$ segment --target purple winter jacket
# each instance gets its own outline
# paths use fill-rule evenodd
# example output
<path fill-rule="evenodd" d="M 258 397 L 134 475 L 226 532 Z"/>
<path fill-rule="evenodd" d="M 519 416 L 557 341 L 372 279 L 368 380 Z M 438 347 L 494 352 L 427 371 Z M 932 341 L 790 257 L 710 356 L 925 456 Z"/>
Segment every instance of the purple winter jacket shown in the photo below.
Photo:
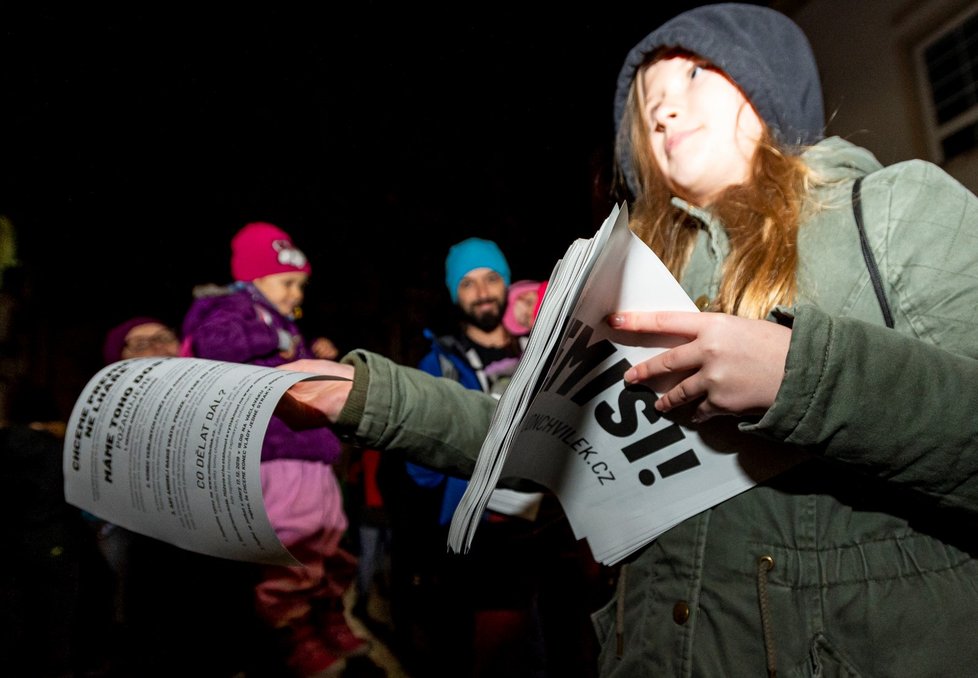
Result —
<path fill-rule="evenodd" d="M 236 283 L 215 294 L 195 299 L 185 315 L 182 328 L 183 338 L 189 340 L 193 357 L 273 367 L 302 358 L 314 358 L 296 324 L 276 310 L 252 284 Z M 295 431 L 274 415 L 270 421 L 264 440 L 261 460 L 282 459 L 301 459 L 331 464 L 337 461 L 341 452 L 341 443 L 330 430 L 323 428 Z M 291 351 L 280 350 L 280 330 L 290 336 L 292 345 Z"/>

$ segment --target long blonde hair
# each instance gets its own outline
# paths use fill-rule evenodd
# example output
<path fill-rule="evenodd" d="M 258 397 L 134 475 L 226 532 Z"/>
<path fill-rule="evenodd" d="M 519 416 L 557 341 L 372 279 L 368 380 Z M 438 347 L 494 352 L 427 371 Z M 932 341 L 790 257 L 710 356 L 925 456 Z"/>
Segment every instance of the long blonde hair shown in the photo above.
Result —
<path fill-rule="evenodd" d="M 798 260 L 797 240 L 802 200 L 809 187 L 810 171 L 797 154 L 790 154 L 779 148 L 765 123 L 764 132 L 752 162 L 749 182 L 727 188 L 709 208 L 724 226 L 729 238 L 730 252 L 724 263 L 718 294 L 709 309 L 751 318 L 764 318 L 777 304 L 791 304 L 796 297 Z M 621 173 L 625 161 L 637 183 L 637 192 L 630 210 L 630 227 L 660 258 L 677 279 L 681 277 L 694 247 L 699 226 L 688 214 L 670 203 L 675 193 L 669 186 L 653 158 L 648 127 L 643 117 L 640 84 L 643 66 L 634 78 L 621 124 L 616 153 Z"/>

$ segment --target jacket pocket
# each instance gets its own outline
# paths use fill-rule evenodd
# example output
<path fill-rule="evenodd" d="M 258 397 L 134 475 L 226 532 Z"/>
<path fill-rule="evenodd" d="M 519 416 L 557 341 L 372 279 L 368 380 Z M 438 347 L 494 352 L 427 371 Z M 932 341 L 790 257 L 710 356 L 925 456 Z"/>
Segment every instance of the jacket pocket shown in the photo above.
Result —
<path fill-rule="evenodd" d="M 822 634 L 818 634 L 812 639 L 808 659 L 789 669 L 784 675 L 788 678 L 859 678 L 864 675 L 849 660 L 833 647 L 829 640 Z"/>
<path fill-rule="evenodd" d="M 602 647 L 607 646 L 608 642 L 614 640 L 617 600 L 616 596 L 603 606 L 591 614 L 591 621 L 597 637 Z M 615 647 L 612 641 L 611 646 Z"/>

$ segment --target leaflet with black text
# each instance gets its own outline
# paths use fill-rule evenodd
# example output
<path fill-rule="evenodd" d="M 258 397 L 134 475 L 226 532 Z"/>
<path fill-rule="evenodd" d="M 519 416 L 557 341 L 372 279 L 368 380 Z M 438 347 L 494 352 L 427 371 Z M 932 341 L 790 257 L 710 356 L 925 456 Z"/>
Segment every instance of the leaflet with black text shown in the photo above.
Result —
<path fill-rule="evenodd" d="M 121 361 L 105 367 L 91 379 L 75 403 L 66 434 L 63 463 L 65 496 L 68 503 L 115 524 L 190 550 L 232 559 L 292 565 L 298 563 L 280 543 L 263 507 L 259 467 L 264 432 L 279 399 L 292 384 L 312 376 L 300 372 L 192 358 L 140 358 Z"/>
<path fill-rule="evenodd" d="M 595 559 L 608 565 L 619 561 L 678 522 L 746 490 L 799 461 L 784 454 L 770 455 L 763 440 L 738 432 L 734 418 L 721 418 L 693 428 L 662 415 L 653 407 L 658 395 L 675 382 L 627 385 L 622 378 L 628 368 L 684 341 L 675 337 L 621 331 L 611 328 L 605 319 L 617 311 L 699 311 L 657 256 L 629 230 L 627 208 L 615 209 L 592 240 L 598 245 L 577 269 L 563 269 L 563 259 L 555 273 L 569 275 L 553 298 L 551 281 L 535 326 L 519 369 L 501 399 L 466 492 L 452 520 L 448 546 L 461 553 L 469 548 L 485 504 L 485 495 L 503 478 L 528 478 L 549 488 L 556 494 L 578 538 L 586 539 Z M 583 246 L 579 240 L 568 252 L 571 257 Z"/>

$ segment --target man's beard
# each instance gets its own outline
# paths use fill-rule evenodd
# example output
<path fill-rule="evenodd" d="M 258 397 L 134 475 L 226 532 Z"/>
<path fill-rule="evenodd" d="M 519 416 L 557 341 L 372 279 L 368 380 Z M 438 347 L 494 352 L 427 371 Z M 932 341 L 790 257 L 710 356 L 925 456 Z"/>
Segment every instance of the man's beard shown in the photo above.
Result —
<path fill-rule="evenodd" d="M 505 302 L 501 303 L 497 301 L 495 307 L 491 310 L 484 311 L 480 314 L 475 314 L 459 307 L 463 322 L 474 326 L 484 332 L 491 332 L 498 328 L 501 323 L 505 308 Z M 477 302 L 474 306 L 482 302 Z"/>

